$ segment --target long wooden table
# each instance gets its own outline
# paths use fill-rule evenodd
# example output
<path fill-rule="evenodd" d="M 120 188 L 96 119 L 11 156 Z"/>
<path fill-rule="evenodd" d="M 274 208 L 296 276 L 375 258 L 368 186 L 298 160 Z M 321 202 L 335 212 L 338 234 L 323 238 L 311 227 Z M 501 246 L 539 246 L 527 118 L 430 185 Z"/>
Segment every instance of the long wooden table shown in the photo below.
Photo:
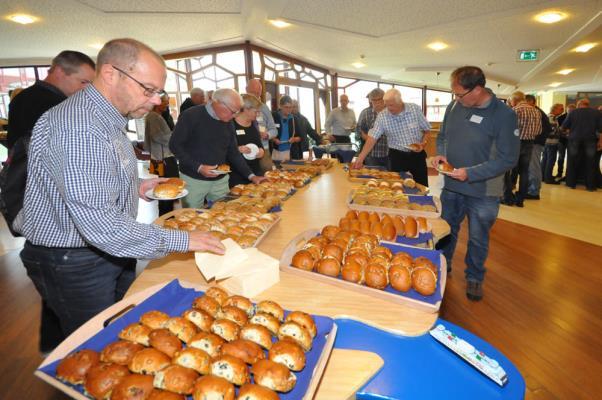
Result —
<path fill-rule="evenodd" d="M 332 317 L 345 316 L 359 320 L 384 330 L 410 336 L 423 335 L 437 320 L 437 313 L 428 313 L 352 291 L 338 288 L 281 271 L 279 283 L 262 293 L 256 300 L 270 299 L 278 302 L 287 309 L 300 309 L 308 312 Z M 284 248 L 299 232 L 312 228 L 319 229 L 327 224 L 335 224 L 347 212 L 346 201 L 350 188 L 359 185 L 348 181 L 346 173 L 340 165 L 335 165 L 283 203 L 280 223 L 271 230 L 269 234 L 259 246 L 260 251 L 279 259 Z M 316 398 L 347 399 L 382 366 L 371 352 L 363 355 L 359 352 L 334 350 Z M 135 293 L 156 284 L 176 278 L 198 284 L 207 284 L 195 265 L 193 253 L 174 254 L 159 260 L 152 261 L 131 286 L 127 295 Z M 435 241 L 449 233 L 449 226 L 442 219 L 435 219 L 431 221 Z M 346 365 L 357 365 L 359 358 L 366 362 L 365 368 L 342 369 Z"/>

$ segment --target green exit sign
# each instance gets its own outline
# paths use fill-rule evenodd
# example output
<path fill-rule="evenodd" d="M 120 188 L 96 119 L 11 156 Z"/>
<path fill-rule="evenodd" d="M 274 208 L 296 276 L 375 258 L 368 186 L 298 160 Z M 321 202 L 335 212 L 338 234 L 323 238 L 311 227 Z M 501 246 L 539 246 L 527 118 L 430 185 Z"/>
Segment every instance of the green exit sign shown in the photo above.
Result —
<path fill-rule="evenodd" d="M 518 60 L 521 61 L 537 61 L 539 56 L 539 50 L 519 50 L 518 53 Z"/>

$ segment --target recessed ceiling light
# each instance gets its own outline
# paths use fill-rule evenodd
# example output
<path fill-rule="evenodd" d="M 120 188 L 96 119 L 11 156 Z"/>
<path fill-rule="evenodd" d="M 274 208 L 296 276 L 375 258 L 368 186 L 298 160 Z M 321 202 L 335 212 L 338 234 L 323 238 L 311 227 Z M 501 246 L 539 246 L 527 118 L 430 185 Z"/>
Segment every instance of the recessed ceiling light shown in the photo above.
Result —
<path fill-rule="evenodd" d="M 558 87 L 564 83 L 561 82 L 554 82 L 550 84 L 547 86 L 555 88 Z"/>
<path fill-rule="evenodd" d="M 566 68 L 568 69 L 563 69 L 559 71 L 557 71 L 557 74 L 566 75 L 570 74 L 571 73 L 576 69 L 573 68 Z"/>
<path fill-rule="evenodd" d="M 588 43 L 579 46 L 574 49 L 575 52 L 585 53 L 587 52 L 597 45 L 597 43 Z"/>
<path fill-rule="evenodd" d="M 541 13 L 535 16 L 535 20 L 542 23 L 550 24 L 558 22 L 566 18 L 567 14 L 562 12 L 556 11 L 549 11 L 547 12 Z"/>
<path fill-rule="evenodd" d="M 25 14 L 16 14 L 8 17 L 8 19 L 14 22 L 25 25 L 33 23 L 37 21 L 37 18 L 33 16 Z"/>
<path fill-rule="evenodd" d="M 351 66 L 354 66 L 356 68 L 362 68 L 366 66 L 366 64 L 362 62 L 355 62 L 351 64 L 353 65 Z"/>
<path fill-rule="evenodd" d="M 278 19 L 270 19 L 269 22 L 274 26 L 278 28 L 285 28 L 290 26 L 291 24 L 285 21 Z"/>
<path fill-rule="evenodd" d="M 449 46 L 445 43 L 441 42 L 434 42 L 429 44 L 426 46 L 435 51 L 439 51 L 444 49 L 448 47 Z"/>
<path fill-rule="evenodd" d="M 92 43 L 94 44 L 90 44 L 89 47 L 99 50 L 103 48 L 104 44 L 102 43 Z"/>

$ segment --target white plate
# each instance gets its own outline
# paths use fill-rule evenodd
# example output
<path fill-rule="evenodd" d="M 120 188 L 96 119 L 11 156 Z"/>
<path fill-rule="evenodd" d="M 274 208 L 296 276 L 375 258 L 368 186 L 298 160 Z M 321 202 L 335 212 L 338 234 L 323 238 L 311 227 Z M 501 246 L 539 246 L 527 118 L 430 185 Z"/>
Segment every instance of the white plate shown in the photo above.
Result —
<path fill-rule="evenodd" d="M 188 193 L 189 193 L 187 189 L 183 189 L 178 196 L 171 198 L 161 198 L 155 197 L 153 193 L 153 189 L 149 189 L 145 194 L 146 197 L 150 199 L 157 200 L 174 200 L 182 198 L 188 195 Z"/>
<path fill-rule="evenodd" d="M 212 172 L 218 175 L 223 175 L 228 174 L 232 171 L 223 171 L 215 169 L 213 170 L 209 170 Z"/>
<path fill-rule="evenodd" d="M 438 168 L 437 167 L 437 171 L 441 174 L 447 175 L 451 175 L 452 173 L 453 172 L 449 172 L 443 171 Z"/>
<path fill-rule="evenodd" d="M 242 153 L 243 157 L 248 160 L 252 160 L 256 159 L 259 150 L 258 146 L 252 143 L 247 144 L 245 146 L 249 148 L 252 151 L 249 153 Z"/>

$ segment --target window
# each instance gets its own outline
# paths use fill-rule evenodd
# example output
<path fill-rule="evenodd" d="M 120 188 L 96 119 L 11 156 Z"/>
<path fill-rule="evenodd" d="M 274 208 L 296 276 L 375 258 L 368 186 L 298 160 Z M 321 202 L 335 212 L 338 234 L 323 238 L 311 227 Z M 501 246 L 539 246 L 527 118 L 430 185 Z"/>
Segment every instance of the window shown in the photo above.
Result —
<path fill-rule="evenodd" d="M 426 98 L 427 110 L 426 117 L 428 121 L 433 122 L 439 122 L 443 121 L 444 114 L 447 106 L 452 100 L 452 94 L 448 92 L 427 89 L 426 94 Z"/>
<path fill-rule="evenodd" d="M 422 109 L 422 95 L 423 89 L 405 86 L 395 85 L 395 88 L 401 92 L 403 102 L 409 103 L 413 103 L 417 105 Z"/>

